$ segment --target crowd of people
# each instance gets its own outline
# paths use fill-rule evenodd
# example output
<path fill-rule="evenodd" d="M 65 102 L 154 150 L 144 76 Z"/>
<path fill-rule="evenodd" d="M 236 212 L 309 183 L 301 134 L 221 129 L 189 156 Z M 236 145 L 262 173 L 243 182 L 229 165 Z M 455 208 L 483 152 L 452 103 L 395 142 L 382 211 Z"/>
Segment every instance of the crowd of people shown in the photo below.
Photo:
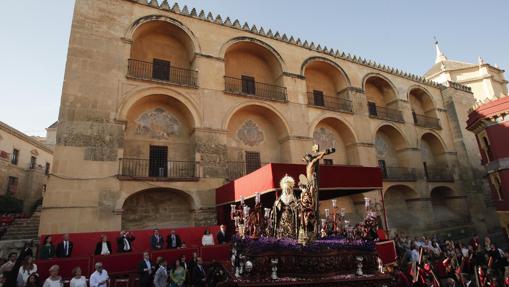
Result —
<path fill-rule="evenodd" d="M 168 262 L 162 257 L 158 257 L 155 262 L 151 261 L 149 252 L 144 252 L 138 266 L 140 286 L 172 287 L 191 286 L 213 286 L 224 275 L 222 269 L 215 264 L 210 265 L 210 271 L 204 266 L 201 257 L 195 252 L 189 261 L 184 255 L 174 262 Z M 28 242 L 19 254 L 11 253 L 6 260 L 0 263 L 0 287 L 23 287 L 27 286 L 46 287 L 63 286 L 63 279 L 59 274 L 60 268 L 57 264 L 48 269 L 50 276 L 44 279 L 39 277 L 38 268 L 34 261 L 33 242 Z M 72 270 L 73 277 L 68 284 L 72 287 L 108 287 L 110 280 L 108 273 L 101 262 L 97 262 L 94 271 L 87 280 L 78 266 Z M 62 241 L 54 247 L 51 236 L 47 236 L 39 249 L 39 259 L 49 259 L 55 257 L 63 258 L 71 257 L 74 245 L 69 235 L 65 234 Z M 175 230 L 171 230 L 165 239 L 156 228 L 150 238 L 150 249 L 155 250 L 178 248 L 184 248 L 185 244 Z M 135 238 L 130 232 L 122 231 L 117 239 L 118 253 L 132 252 Z M 96 245 L 94 255 L 109 255 L 113 252 L 111 243 L 106 235 L 102 235 L 100 240 Z M 220 245 L 228 242 L 225 226 L 221 226 L 219 231 L 216 235 L 216 240 Z M 202 246 L 215 244 L 214 238 L 207 228 L 202 237 Z"/>
<path fill-rule="evenodd" d="M 394 274 L 397 282 L 397 287 L 425 286 L 437 287 L 442 286 L 453 287 L 478 287 L 509 286 L 509 252 L 499 248 L 487 236 L 482 242 L 477 235 L 468 242 L 453 241 L 449 240 L 441 241 L 435 236 L 429 237 L 416 237 L 412 238 L 403 234 L 398 234 L 394 237 L 398 258 L 397 263 L 388 267 L 389 271 Z"/>
<path fill-rule="evenodd" d="M 69 234 L 64 234 L 62 241 L 55 246 L 51 235 L 45 237 L 39 250 L 39 259 L 62 258 L 71 257 L 72 255 L 74 245 L 70 238 Z M 156 250 L 182 248 L 186 248 L 186 243 L 182 240 L 175 230 L 171 230 L 165 239 L 159 229 L 155 229 L 150 238 L 150 250 Z M 131 252 L 136 238 L 133 234 L 127 231 L 121 231 L 116 241 L 117 245 L 116 253 L 122 253 Z M 216 242 L 220 244 L 226 243 L 228 239 L 225 226 L 221 224 L 220 229 L 216 235 L 216 241 L 213 236 L 207 228 L 202 237 L 202 246 L 214 245 Z M 106 234 L 102 234 L 100 240 L 96 243 L 94 254 L 97 255 L 109 255 L 113 253 L 112 245 Z"/>

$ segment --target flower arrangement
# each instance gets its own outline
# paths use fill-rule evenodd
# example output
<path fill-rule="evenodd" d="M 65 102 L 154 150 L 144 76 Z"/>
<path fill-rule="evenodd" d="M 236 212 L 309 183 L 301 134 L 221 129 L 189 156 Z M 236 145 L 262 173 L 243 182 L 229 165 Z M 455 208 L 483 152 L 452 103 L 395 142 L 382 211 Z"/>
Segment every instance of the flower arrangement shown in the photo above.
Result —
<path fill-rule="evenodd" d="M 272 237 L 262 237 L 257 239 L 234 237 L 234 243 L 237 249 L 247 252 L 259 253 L 267 251 L 281 250 L 282 251 L 292 251 L 313 252 L 331 250 L 336 250 L 340 249 L 345 250 L 368 251 L 375 251 L 375 242 L 370 240 L 358 239 L 348 239 L 344 237 L 335 236 L 332 236 L 316 240 L 307 245 L 298 244 L 297 240 L 288 238 L 280 239 Z"/>

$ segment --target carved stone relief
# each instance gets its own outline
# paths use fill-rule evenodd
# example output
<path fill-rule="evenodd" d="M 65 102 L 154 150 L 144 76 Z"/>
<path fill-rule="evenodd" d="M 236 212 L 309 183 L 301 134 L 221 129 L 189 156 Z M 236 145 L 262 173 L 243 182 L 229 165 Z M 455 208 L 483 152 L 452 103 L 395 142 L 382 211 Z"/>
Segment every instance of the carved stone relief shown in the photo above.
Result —
<path fill-rule="evenodd" d="M 155 139 L 167 139 L 172 136 L 178 136 L 180 132 L 181 127 L 181 123 L 177 120 L 175 116 L 167 111 L 161 108 L 155 108 L 155 109 L 147 111 L 140 115 L 136 121 L 136 134 Z"/>
<path fill-rule="evenodd" d="M 336 147 L 336 139 L 333 132 L 326 128 L 322 127 L 316 129 L 313 134 L 313 138 L 314 142 L 320 146 L 322 148 Z"/>
<path fill-rule="evenodd" d="M 244 122 L 244 123 L 239 129 L 237 132 L 237 138 L 244 143 L 244 144 L 252 147 L 258 145 L 264 141 L 264 135 L 263 131 L 259 129 L 258 125 L 253 121 L 252 120 L 248 120 Z"/>

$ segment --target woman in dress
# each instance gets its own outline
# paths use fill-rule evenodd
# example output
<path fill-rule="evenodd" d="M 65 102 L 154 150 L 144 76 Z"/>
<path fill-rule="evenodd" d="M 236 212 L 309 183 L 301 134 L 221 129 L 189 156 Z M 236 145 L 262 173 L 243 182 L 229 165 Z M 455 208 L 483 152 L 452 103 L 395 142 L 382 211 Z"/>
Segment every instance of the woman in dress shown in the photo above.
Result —
<path fill-rule="evenodd" d="M 82 271 L 80 267 L 75 267 L 72 271 L 73 277 L 70 282 L 70 287 L 87 287 L 87 283 L 86 278 L 85 276 L 82 276 Z"/>
<path fill-rule="evenodd" d="M 38 274 L 36 273 L 34 273 L 29 276 L 25 285 L 25 287 L 41 287 L 40 279 Z"/>
<path fill-rule="evenodd" d="M 63 287 L 63 283 L 62 278 L 63 277 L 59 276 L 59 267 L 58 265 L 54 265 L 50 267 L 49 271 L 50 275 L 45 281 L 43 285 L 43 287 Z"/>
<path fill-rule="evenodd" d="M 155 287 L 166 287 L 169 285 L 168 284 L 167 261 L 164 259 L 160 259 L 158 263 L 158 267 L 154 276 L 153 282 Z"/>
<path fill-rule="evenodd" d="M 202 240 L 202 244 L 203 246 L 207 246 L 214 245 L 214 240 L 212 235 L 208 229 L 205 229 L 204 236 L 203 234 Z"/>
<path fill-rule="evenodd" d="M 20 287 L 24 287 L 27 282 L 27 278 L 28 280 L 29 276 L 37 272 L 37 266 L 33 261 L 33 257 L 29 255 L 27 256 L 26 256 L 19 270 L 17 278 L 17 286 Z"/>
<path fill-rule="evenodd" d="M 170 286 L 173 287 L 180 287 L 184 286 L 185 281 L 186 277 L 186 271 L 184 267 L 180 264 L 180 260 L 176 260 L 174 269 L 171 270 L 170 275 L 171 279 L 171 283 Z"/>
<path fill-rule="evenodd" d="M 46 236 L 44 241 L 44 245 L 41 247 L 40 254 L 40 259 L 47 259 L 55 257 L 55 249 L 52 243 L 52 237 L 50 236 Z"/>

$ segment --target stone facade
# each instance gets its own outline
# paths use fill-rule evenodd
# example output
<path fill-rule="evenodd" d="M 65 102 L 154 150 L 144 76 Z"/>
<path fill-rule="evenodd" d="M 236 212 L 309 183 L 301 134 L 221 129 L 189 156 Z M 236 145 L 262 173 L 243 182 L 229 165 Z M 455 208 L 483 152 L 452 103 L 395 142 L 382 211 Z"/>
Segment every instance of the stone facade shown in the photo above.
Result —
<path fill-rule="evenodd" d="M 51 165 L 53 158 L 53 152 L 50 148 L 39 141 L 13 128 L 0 121 L 0 195 L 11 194 L 16 198 L 23 200 L 24 206 L 24 212 L 29 213 L 35 205 L 41 202 L 43 194 L 46 188 L 47 178 L 51 170 Z"/>
<path fill-rule="evenodd" d="M 215 222 L 215 188 L 267 162 L 302 163 L 301 159 L 314 142 L 335 146 L 337 151 L 327 158 L 328 163 L 370 166 L 383 165 L 385 203 L 390 214 L 388 224 L 391 229 L 415 232 L 445 230 L 453 222 L 458 229 L 476 227 L 484 233 L 493 233 L 493 209 L 486 205 L 476 179 L 480 159 L 475 149 L 475 138 L 462 130 L 466 111 L 473 102 L 473 95 L 462 85 L 441 85 L 417 76 L 312 43 L 256 27 L 176 5 L 171 8 L 165 0 L 160 7 L 156 1 L 98 0 L 76 0 L 57 135 L 54 171 L 60 177 L 51 177 L 42 210 L 40 233 L 99 231 L 125 228 L 148 228 L 162 224 L 171 226 L 211 224 Z M 359 213 L 363 195 L 341 199 L 351 213 Z M 402 214 L 413 214 L 416 220 L 407 223 L 395 220 Z M 433 210 L 440 210 L 444 217 L 433 218 Z M 157 214 L 165 215 L 158 221 Z"/>

